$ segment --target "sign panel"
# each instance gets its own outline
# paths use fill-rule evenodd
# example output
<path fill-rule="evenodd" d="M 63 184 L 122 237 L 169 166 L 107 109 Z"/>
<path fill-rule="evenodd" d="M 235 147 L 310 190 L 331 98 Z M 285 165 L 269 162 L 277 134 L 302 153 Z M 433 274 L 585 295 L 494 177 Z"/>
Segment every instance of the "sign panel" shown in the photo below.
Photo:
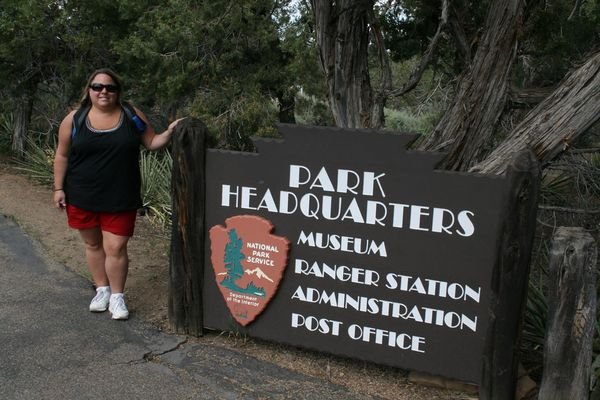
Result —
<path fill-rule="evenodd" d="M 242 331 L 252 336 L 389 365 L 479 383 L 482 352 L 487 328 L 492 268 L 496 258 L 502 210 L 507 194 L 507 181 L 500 177 L 435 171 L 441 155 L 405 150 L 415 135 L 396 135 L 365 131 L 280 125 L 283 139 L 257 140 L 258 154 L 210 150 L 207 155 L 206 218 L 207 223 L 206 264 L 204 281 L 204 319 L 206 328 Z M 270 283 L 280 276 L 280 284 Z"/>

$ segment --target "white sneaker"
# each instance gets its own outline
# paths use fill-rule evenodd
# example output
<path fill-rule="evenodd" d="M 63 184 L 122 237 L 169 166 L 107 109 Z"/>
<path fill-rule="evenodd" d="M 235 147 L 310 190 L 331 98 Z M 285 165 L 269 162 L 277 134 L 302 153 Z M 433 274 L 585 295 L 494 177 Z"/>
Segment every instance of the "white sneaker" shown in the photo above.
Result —
<path fill-rule="evenodd" d="M 129 312 L 125 303 L 124 297 L 122 294 L 118 295 L 114 294 L 110 296 L 110 300 L 109 311 L 112 315 L 112 319 L 119 320 L 124 320 L 128 319 Z"/>
<path fill-rule="evenodd" d="M 103 312 L 107 310 L 111 293 L 109 287 L 100 287 L 96 289 L 96 295 L 92 300 L 90 304 L 89 308 L 91 312 Z"/>

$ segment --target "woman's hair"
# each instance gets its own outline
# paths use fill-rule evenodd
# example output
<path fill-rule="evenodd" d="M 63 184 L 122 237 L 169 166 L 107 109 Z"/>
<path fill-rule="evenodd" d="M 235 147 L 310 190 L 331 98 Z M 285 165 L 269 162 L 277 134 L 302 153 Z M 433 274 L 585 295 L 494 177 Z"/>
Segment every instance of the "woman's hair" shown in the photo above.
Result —
<path fill-rule="evenodd" d="M 95 77 L 100 74 L 104 74 L 110 76 L 117 87 L 117 103 L 121 105 L 121 99 L 122 91 L 123 87 L 122 80 L 115 72 L 107 68 L 101 68 L 91 73 L 87 81 L 85 86 L 82 91 L 80 102 L 80 108 L 89 105 L 91 101 L 89 94 L 89 88 Z"/>

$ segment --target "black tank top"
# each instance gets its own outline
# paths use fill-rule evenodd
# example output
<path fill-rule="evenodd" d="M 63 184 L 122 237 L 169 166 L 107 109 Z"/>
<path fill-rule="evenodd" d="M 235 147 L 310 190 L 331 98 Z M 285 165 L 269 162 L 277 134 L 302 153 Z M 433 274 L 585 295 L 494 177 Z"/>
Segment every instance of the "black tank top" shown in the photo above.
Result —
<path fill-rule="evenodd" d="M 139 167 L 140 136 L 126 120 L 122 111 L 119 124 L 116 128 L 103 131 L 92 129 L 87 118 L 84 125 L 72 138 L 65 183 L 65 191 L 68 203 L 85 210 L 99 212 L 116 212 L 139 209 L 142 203 L 140 194 L 141 182 Z"/>

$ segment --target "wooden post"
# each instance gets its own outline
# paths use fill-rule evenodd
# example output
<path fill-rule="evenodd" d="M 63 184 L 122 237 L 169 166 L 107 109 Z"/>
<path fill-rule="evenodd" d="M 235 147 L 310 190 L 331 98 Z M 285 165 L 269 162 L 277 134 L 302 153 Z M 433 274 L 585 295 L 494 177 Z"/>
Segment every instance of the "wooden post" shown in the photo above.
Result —
<path fill-rule="evenodd" d="M 173 144 L 172 191 L 172 232 L 170 256 L 169 311 L 170 325 L 176 332 L 198 336 L 203 335 L 203 316 L 202 293 L 203 280 L 205 215 L 205 160 L 207 128 L 200 120 L 186 119 L 178 124 L 172 140 Z"/>
<path fill-rule="evenodd" d="M 499 239 L 497 259 L 492 278 L 491 287 L 490 317 L 482 362 L 482 377 L 480 387 L 480 399 L 491 400 L 514 399 L 518 366 L 517 352 L 522 323 L 522 318 L 526 297 L 531 255 L 536 223 L 536 216 L 540 183 L 540 171 L 539 166 L 532 152 L 528 150 L 518 153 L 507 169 L 507 176 L 510 186 L 507 202 L 507 209 L 503 212 L 506 216 Z"/>
<path fill-rule="evenodd" d="M 543 400 L 578 399 L 585 400 L 589 398 L 593 339 L 597 305 L 596 278 L 597 246 L 592 236 L 581 228 L 559 227 L 554 235 L 550 258 L 548 294 L 548 319 L 544 350 L 543 376 L 538 399 Z"/>

